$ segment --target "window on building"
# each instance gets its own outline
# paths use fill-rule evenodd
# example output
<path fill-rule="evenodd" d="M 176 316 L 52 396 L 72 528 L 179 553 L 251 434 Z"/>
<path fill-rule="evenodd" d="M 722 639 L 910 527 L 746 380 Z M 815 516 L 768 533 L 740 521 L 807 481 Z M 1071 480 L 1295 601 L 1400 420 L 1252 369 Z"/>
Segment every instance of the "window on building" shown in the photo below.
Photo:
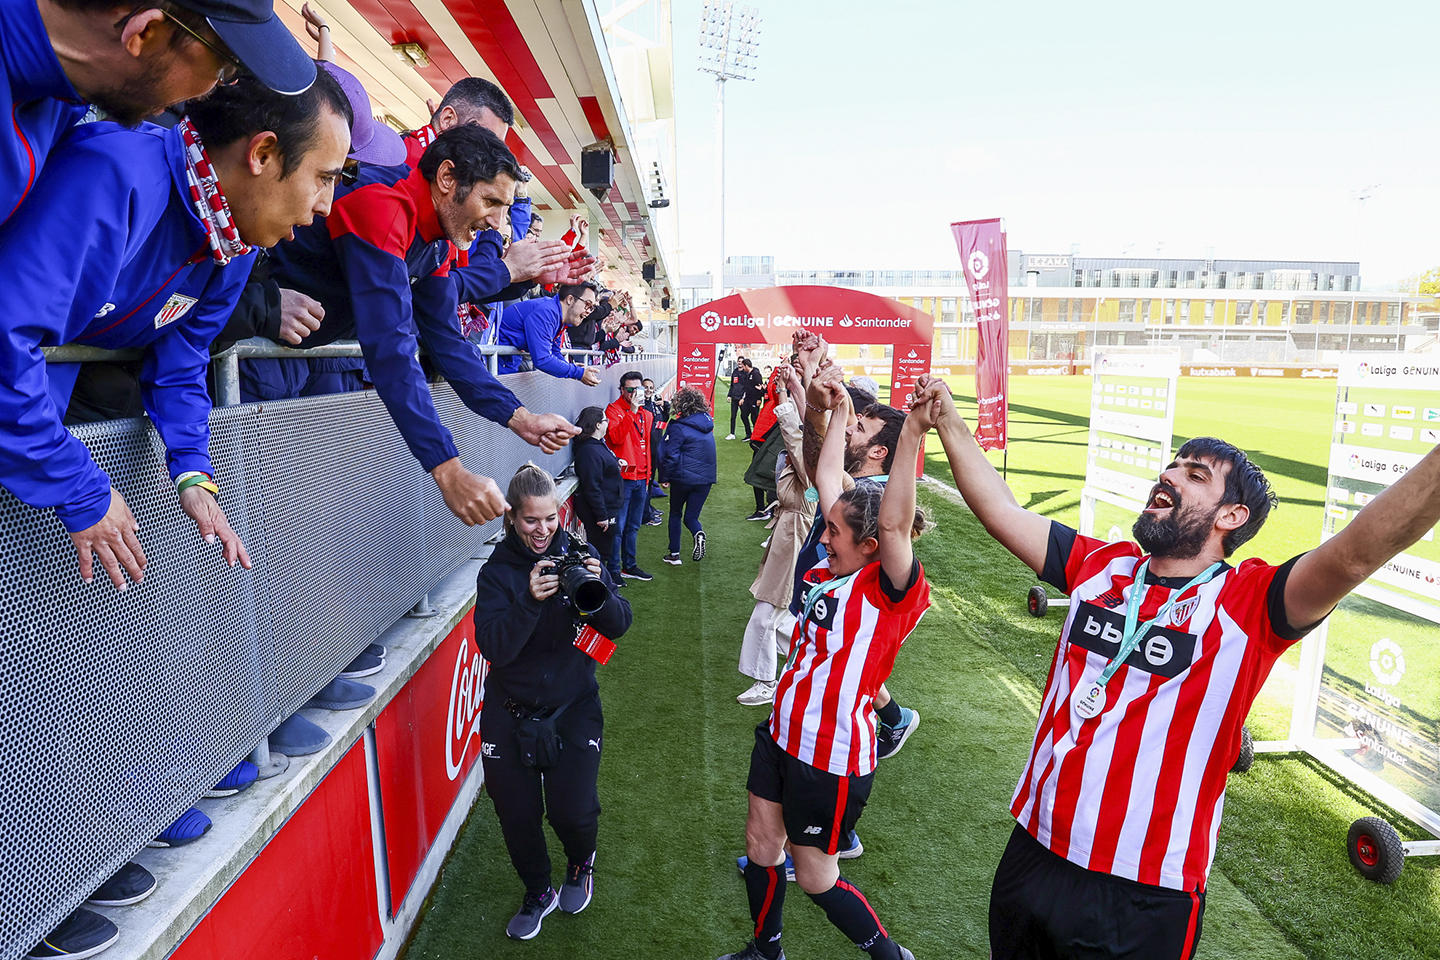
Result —
<path fill-rule="evenodd" d="M 942 298 L 941 303 L 941 323 L 954 323 L 956 320 L 956 298 Z"/>
<path fill-rule="evenodd" d="M 1178 284 L 1179 271 L 1175 270 L 1171 270 L 1168 274 L 1168 282 L 1166 285 L 1171 288 L 1176 288 Z"/>
<path fill-rule="evenodd" d="M 1084 271 L 1081 269 L 1075 269 L 1073 272 L 1073 286 L 1078 287 L 1084 287 Z"/>
<path fill-rule="evenodd" d="M 1185 277 L 1184 287 L 1189 288 L 1194 288 L 1196 279 L 1196 271 L 1191 270 L 1186 272 Z"/>
<path fill-rule="evenodd" d="M 1033 322 L 1041 320 L 1041 310 L 1043 301 L 1037 297 L 1028 297 L 1026 300 L 1027 306 L 1026 319 Z"/>
<path fill-rule="evenodd" d="M 941 352 L 942 356 L 954 358 L 958 356 L 958 333 L 954 331 L 941 331 Z"/>
<path fill-rule="evenodd" d="M 1185 324 L 1189 324 L 1190 320 L 1190 311 L 1191 301 L 1184 300 L 1180 302 L 1180 323 Z"/>
<path fill-rule="evenodd" d="M 1352 318 L 1352 304 L 1348 302 L 1337 302 L 1332 305 L 1331 319 L 1330 322 L 1337 324 L 1347 324 L 1351 322 Z"/>
<path fill-rule="evenodd" d="M 1280 318 L 1281 324 L 1286 324 L 1290 322 L 1291 306 L 1291 301 L 1281 301 Z"/>
<path fill-rule="evenodd" d="M 1388 323 L 1395 324 L 1399 322 L 1400 318 L 1400 304 L 1398 303 L 1390 303 L 1386 305 L 1386 317 Z"/>
<path fill-rule="evenodd" d="M 1313 311 L 1313 302 L 1296 300 L 1293 307 L 1294 324 L 1308 324 L 1312 323 Z"/>
<path fill-rule="evenodd" d="M 1266 324 L 1267 318 L 1268 302 L 1263 300 L 1255 301 L 1254 323 L 1261 325 Z"/>
<path fill-rule="evenodd" d="M 1215 300 L 1207 300 L 1204 305 L 1203 322 L 1207 324 L 1213 323 L 1215 310 Z"/>
<path fill-rule="evenodd" d="M 1068 298 L 1063 298 L 1055 301 L 1056 307 L 1054 319 L 1062 322 L 1066 320 L 1069 314 L 1069 304 L 1070 302 Z"/>
<path fill-rule="evenodd" d="M 1118 320 L 1123 323 L 1133 323 L 1135 320 L 1136 301 L 1132 299 L 1123 299 L 1118 302 L 1119 306 Z"/>
<path fill-rule="evenodd" d="M 1245 300 L 1235 301 L 1235 308 L 1236 312 L 1235 321 L 1238 324 L 1250 324 L 1252 315 L 1253 302 Z"/>
<path fill-rule="evenodd" d="M 1082 318 L 1083 305 L 1081 300 L 1077 299 L 1070 300 L 1070 318 L 1071 322 L 1080 322 Z"/>
<path fill-rule="evenodd" d="M 1166 324 L 1173 324 L 1175 321 L 1175 300 L 1164 300 L 1164 317 L 1163 322 Z"/>
<path fill-rule="evenodd" d="M 1141 323 L 1147 323 L 1151 322 L 1151 318 L 1152 300 L 1141 300 L 1139 315 L 1139 319 Z"/>

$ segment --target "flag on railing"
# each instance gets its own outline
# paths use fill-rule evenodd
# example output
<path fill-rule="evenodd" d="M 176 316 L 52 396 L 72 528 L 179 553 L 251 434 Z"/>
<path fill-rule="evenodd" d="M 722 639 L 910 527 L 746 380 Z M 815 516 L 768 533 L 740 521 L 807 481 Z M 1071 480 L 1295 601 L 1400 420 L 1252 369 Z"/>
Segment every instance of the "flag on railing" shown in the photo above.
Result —
<path fill-rule="evenodd" d="M 983 450 L 1004 449 L 1007 443 L 1009 311 L 1006 239 L 1001 219 L 994 219 L 951 223 L 962 263 L 977 323 L 976 390 L 979 412 L 975 438 Z"/>

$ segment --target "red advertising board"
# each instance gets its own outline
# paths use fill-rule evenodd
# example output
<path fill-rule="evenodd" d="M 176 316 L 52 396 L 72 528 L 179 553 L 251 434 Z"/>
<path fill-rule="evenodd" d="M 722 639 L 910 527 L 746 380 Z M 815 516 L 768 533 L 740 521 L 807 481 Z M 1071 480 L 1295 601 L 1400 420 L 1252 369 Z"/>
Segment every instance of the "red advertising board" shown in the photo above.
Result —
<path fill-rule="evenodd" d="M 710 344 L 692 346 L 678 356 L 678 368 L 675 386 L 677 390 L 694 386 L 710 402 L 716 375 L 716 359 L 714 346 Z"/>
<path fill-rule="evenodd" d="M 479 723 L 486 666 L 475 645 L 473 617 L 468 612 L 375 721 L 375 737 L 386 850 L 389 864 L 391 910 L 398 910 L 480 753 Z"/>
<path fill-rule="evenodd" d="M 1006 239 L 1000 219 L 952 223 L 952 228 L 964 269 L 977 322 L 976 390 L 978 414 L 975 438 L 983 450 L 1005 449 L 1008 425 L 1008 352 L 1009 348 L 1008 273 Z"/>
<path fill-rule="evenodd" d="M 171 956 L 171 960 L 312 960 L 372 960 L 384 940 L 376 900 L 376 874 L 363 743 L 352 747 Z"/>
<path fill-rule="evenodd" d="M 715 371 L 712 345 L 725 343 L 742 344 L 765 343 L 788 346 L 795 331 L 809 330 L 836 344 L 893 344 L 892 381 L 901 380 L 900 358 L 912 346 L 928 360 L 933 340 L 933 318 L 927 313 L 886 298 L 847 288 L 824 286 L 784 286 L 742 292 L 692 308 L 678 317 L 679 380 L 685 380 L 708 397 L 713 393 Z"/>

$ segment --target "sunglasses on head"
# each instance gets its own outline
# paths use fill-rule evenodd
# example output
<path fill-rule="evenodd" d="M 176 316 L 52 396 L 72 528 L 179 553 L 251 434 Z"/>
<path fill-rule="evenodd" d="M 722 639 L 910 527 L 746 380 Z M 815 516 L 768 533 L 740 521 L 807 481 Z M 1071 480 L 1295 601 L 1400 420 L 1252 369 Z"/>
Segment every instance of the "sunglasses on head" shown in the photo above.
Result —
<path fill-rule="evenodd" d="M 360 161 L 353 158 L 347 158 L 342 166 L 340 177 L 341 181 L 346 185 L 353 185 L 357 182 L 360 170 Z"/>

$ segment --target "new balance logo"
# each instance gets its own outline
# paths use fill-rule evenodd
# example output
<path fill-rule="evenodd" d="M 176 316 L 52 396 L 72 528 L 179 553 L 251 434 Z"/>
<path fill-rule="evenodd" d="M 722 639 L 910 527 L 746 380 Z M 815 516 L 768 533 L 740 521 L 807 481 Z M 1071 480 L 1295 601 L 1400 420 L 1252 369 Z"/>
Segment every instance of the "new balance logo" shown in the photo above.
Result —
<path fill-rule="evenodd" d="M 807 835 L 818 835 L 823 832 L 823 828 L 819 826 L 815 826 L 808 826 L 804 829 L 803 833 Z"/>
<path fill-rule="evenodd" d="M 1097 597 L 1094 602 L 1103 607 L 1109 609 L 1117 607 L 1122 603 L 1123 599 L 1122 595 L 1117 591 L 1112 590 Z"/>

